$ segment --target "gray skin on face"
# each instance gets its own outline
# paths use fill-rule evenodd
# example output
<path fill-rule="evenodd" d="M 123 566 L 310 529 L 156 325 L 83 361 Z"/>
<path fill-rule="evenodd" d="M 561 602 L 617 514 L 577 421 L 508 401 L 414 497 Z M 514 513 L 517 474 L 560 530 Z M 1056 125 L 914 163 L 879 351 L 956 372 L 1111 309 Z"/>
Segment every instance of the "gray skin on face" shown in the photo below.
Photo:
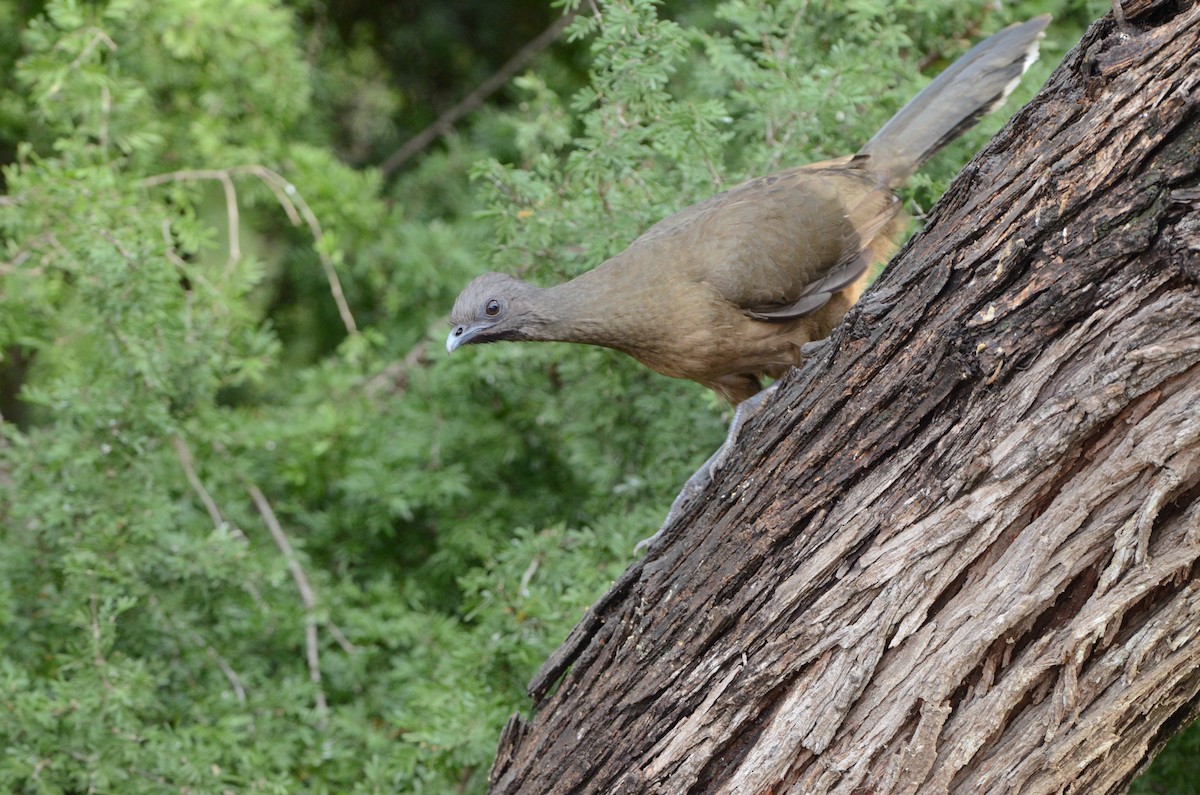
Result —
<path fill-rule="evenodd" d="M 528 338 L 522 329 L 529 318 L 528 295 L 535 288 L 507 274 L 486 273 L 473 280 L 458 297 L 450 315 L 452 329 L 447 338 L 446 349 L 449 354 L 462 345 Z"/>

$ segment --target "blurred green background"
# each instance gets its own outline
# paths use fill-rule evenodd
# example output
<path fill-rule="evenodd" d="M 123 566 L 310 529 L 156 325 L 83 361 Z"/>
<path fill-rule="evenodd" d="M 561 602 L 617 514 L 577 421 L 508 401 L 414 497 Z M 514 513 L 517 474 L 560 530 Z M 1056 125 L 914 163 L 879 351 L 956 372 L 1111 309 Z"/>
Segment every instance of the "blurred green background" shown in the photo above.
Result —
<path fill-rule="evenodd" d="M 394 168 L 398 148 L 489 77 L 563 13 L 537 0 L 448 0 L 394 3 L 245 0 L 0 1 L 0 156 L 3 160 L 0 286 L 0 790 L 17 793 L 480 792 L 505 718 L 528 707 L 523 684 L 659 524 L 681 483 L 721 440 L 728 414 L 703 388 L 662 378 L 609 351 L 560 345 L 487 346 L 444 355 L 445 317 L 456 293 L 475 273 L 502 269 L 548 284 L 593 267 L 662 216 L 753 174 L 855 150 L 924 81 L 990 31 L 1041 12 L 1056 14 L 1039 63 L 1001 116 L 1025 102 L 1107 2 L 807 2 L 803 0 L 585 4 L 570 29 L 446 135 Z M 929 165 L 904 194 L 916 217 L 1004 119 L 992 118 Z M 1176 741 L 1135 792 L 1196 792 L 1195 730 Z"/>

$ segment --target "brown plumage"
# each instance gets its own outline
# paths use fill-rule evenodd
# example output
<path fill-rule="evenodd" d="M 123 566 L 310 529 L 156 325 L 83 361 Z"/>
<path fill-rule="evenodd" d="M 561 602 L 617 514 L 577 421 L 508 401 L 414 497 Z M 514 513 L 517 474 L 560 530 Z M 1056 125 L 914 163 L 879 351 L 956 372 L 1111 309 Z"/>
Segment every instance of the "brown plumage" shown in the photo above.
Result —
<path fill-rule="evenodd" d="M 961 57 L 905 106 L 854 156 L 788 169 L 744 183 L 659 221 L 619 254 L 567 283 L 542 289 L 501 273 L 483 274 L 466 287 L 452 308 L 448 352 L 466 344 L 507 340 L 567 341 L 598 345 L 622 351 L 662 374 L 697 381 L 735 404 L 759 392 L 761 376 L 777 377 L 801 361 L 801 346 L 827 336 L 862 292 L 870 265 L 889 255 L 903 224 L 894 190 L 928 158 L 1004 100 L 1036 55 L 1037 42 L 1050 17 L 1042 16 L 1000 31 Z"/>

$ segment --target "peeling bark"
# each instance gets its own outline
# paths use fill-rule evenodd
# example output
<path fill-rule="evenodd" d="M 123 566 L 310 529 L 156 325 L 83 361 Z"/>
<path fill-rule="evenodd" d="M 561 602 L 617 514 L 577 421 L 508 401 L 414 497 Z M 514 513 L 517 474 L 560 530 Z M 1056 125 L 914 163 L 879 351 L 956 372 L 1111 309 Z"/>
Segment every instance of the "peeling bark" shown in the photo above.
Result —
<path fill-rule="evenodd" d="M 952 793 L 1120 792 L 1163 743 L 1200 713 L 1200 187 L 1200 9 L 1194 3 L 1126 3 L 1124 27 L 1107 17 L 1094 25 L 1041 92 L 960 175 L 926 225 L 807 364 L 789 375 L 768 407 L 749 423 L 734 462 L 666 529 L 666 542 L 634 565 L 593 608 L 529 686 L 540 710 L 528 725 L 515 717 L 504 732 L 491 778 L 494 793 Z"/>

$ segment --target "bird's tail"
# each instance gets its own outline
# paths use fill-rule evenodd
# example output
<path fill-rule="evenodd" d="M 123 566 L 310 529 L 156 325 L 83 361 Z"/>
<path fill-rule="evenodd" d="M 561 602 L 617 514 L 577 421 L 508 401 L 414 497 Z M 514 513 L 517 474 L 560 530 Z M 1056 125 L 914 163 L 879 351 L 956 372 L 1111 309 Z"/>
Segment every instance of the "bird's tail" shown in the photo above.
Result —
<path fill-rule="evenodd" d="M 888 121 L 858 153 L 872 158 L 872 167 L 888 174 L 890 183 L 896 185 L 908 178 L 933 154 L 972 127 L 979 118 L 999 106 L 1018 83 L 1022 75 L 1038 57 L 1038 45 L 1051 16 L 1043 15 L 1005 28 L 979 43 L 940 74 Z"/>

